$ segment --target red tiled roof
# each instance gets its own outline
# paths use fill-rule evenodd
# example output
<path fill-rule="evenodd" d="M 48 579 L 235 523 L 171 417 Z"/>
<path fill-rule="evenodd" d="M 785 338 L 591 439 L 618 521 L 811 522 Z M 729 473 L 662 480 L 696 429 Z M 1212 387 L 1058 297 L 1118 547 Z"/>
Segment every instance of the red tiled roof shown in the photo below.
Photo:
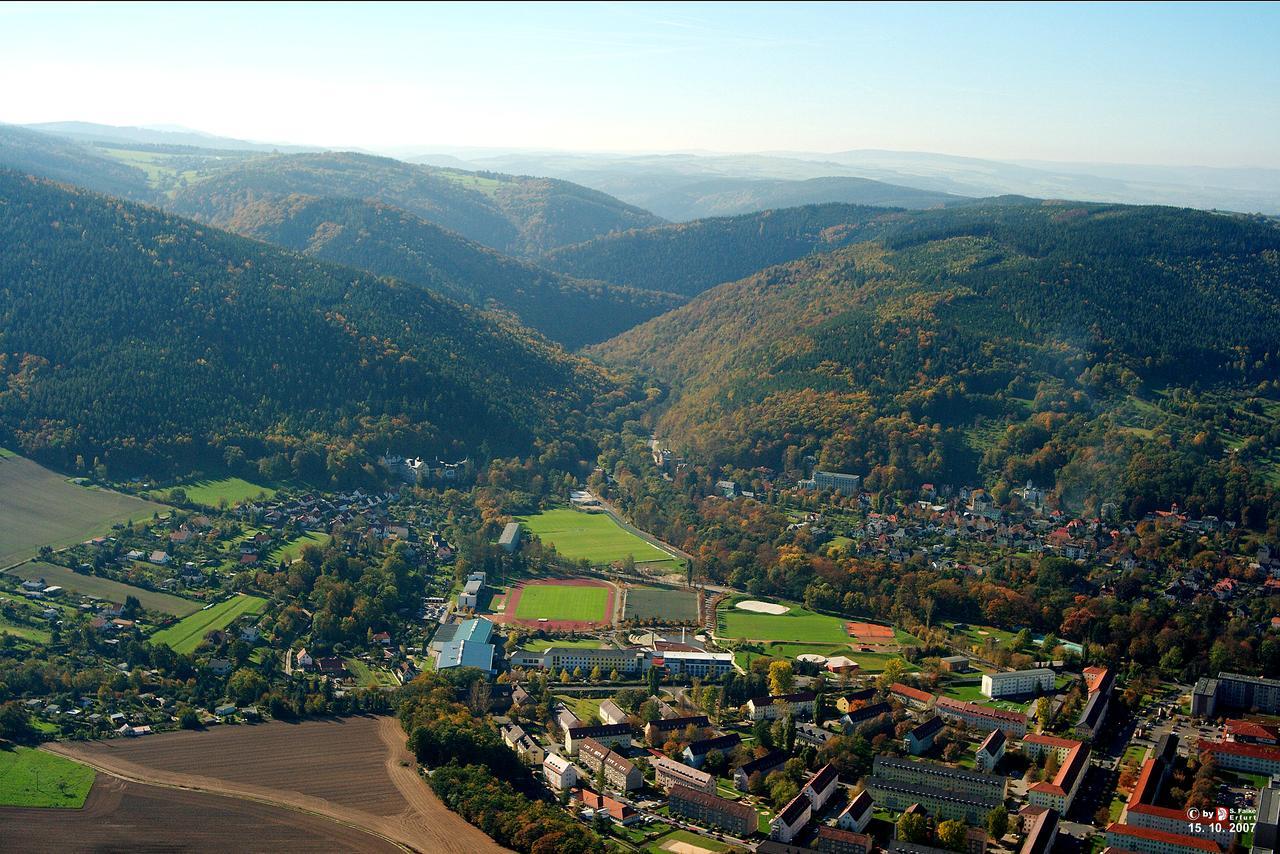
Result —
<path fill-rule="evenodd" d="M 1208 852 L 1220 853 L 1222 849 L 1218 844 L 1210 840 L 1192 836 L 1172 833 L 1151 829 L 1116 823 L 1112 823 L 1107 828 L 1107 834 L 1114 833 L 1155 842 L 1162 842 L 1166 844 L 1199 849 Z"/>
<path fill-rule="evenodd" d="M 1132 809 L 1137 805 L 1154 800 L 1156 778 L 1154 772 L 1157 761 L 1153 758 L 1145 761 L 1136 783 L 1127 802 L 1128 807 Z"/>
<path fill-rule="evenodd" d="M 1228 741 L 1222 742 L 1209 742 L 1201 740 L 1199 744 L 1201 752 L 1224 753 L 1280 762 L 1280 746 L 1257 745 L 1239 742 Z"/>
<path fill-rule="evenodd" d="M 1023 743 L 1038 744 L 1053 748 L 1057 748 L 1070 749 L 1081 744 L 1079 740 L 1068 739 L 1052 735 L 1035 733 L 1037 734 L 1029 734 L 1022 739 Z"/>
<path fill-rule="evenodd" d="M 994 719 L 1021 723 L 1025 724 L 1027 719 L 1025 714 L 998 709 L 977 704 L 960 701 L 947 697 L 938 697 L 936 705 L 939 707 L 968 712 L 977 715 Z"/>
<path fill-rule="evenodd" d="M 933 699 L 934 695 L 928 692 L 900 683 L 893 683 L 890 688 L 890 694 L 894 694 L 909 698 L 919 702 L 926 703 Z"/>
<path fill-rule="evenodd" d="M 1228 719 L 1225 724 L 1228 734 L 1238 737 L 1242 736 L 1250 738 L 1265 739 L 1277 739 L 1278 735 L 1277 729 L 1254 721 L 1238 719 Z"/>

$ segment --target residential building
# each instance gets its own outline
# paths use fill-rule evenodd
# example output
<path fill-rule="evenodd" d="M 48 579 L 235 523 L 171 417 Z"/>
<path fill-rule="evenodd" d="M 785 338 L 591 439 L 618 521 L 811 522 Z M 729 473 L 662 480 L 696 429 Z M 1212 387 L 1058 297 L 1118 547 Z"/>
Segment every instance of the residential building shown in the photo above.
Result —
<path fill-rule="evenodd" d="M 741 737 L 736 733 L 731 733 L 724 735 L 718 736 L 693 742 L 686 746 L 683 752 L 684 762 L 692 767 L 701 769 L 706 759 L 707 755 L 713 751 L 719 751 L 727 758 L 729 754 L 737 745 L 741 744 Z"/>
<path fill-rule="evenodd" d="M 1229 739 L 1237 742 L 1267 745 L 1275 745 L 1280 744 L 1280 728 L 1275 725 L 1253 720 L 1235 719 L 1228 719 L 1225 723 L 1225 730 Z"/>
<path fill-rule="evenodd" d="M 1167 750 L 1157 750 L 1153 756 L 1145 761 L 1121 816 L 1121 823 L 1131 826 L 1175 834 L 1189 834 L 1190 829 L 1185 804 L 1174 806 L 1165 804 L 1161 795 L 1166 795 L 1176 760 L 1176 736 L 1172 748 L 1166 743 Z M 1234 835 L 1229 830 L 1225 832 L 1214 832 L 1211 824 L 1202 823 L 1200 833 L 1191 834 L 1210 839 L 1222 845 L 1229 845 Z"/>
<path fill-rule="evenodd" d="M 586 808 L 598 814 L 602 812 L 615 822 L 624 826 L 628 826 L 639 822 L 643 817 L 632 806 L 587 788 L 579 788 L 574 791 L 574 797 Z"/>
<path fill-rule="evenodd" d="M 748 716 L 753 721 L 778 719 L 789 713 L 794 717 L 813 717 L 815 694 L 807 690 L 785 695 L 775 695 L 749 699 L 747 703 Z"/>
<path fill-rule="evenodd" d="M 917 804 L 939 820 L 958 819 L 977 826 L 993 808 L 1004 803 L 1007 780 L 1001 776 L 972 772 L 939 764 L 880 755 L 875 757 L 872 776 L 867 780 L 867 790 L 877 805 L 899 812 Z"/>
<path fill-rule="evenodd" d="M 843 693 L 835 699 L 835 708 L 842 713 L 846 713 L 854 709 L 859 708 L 873 701 L 876 693 L 873 687 L 860 690 Z"/>
<path fill-rule="evenodd" d="M 649 666 L 664 667 L 672 675 L 705 678 L 715 678 L 734 671 L 734 653 L 719 653 L 695 650 L 669 650 L 661 653 L 653 653 L 649 661 Z"/>
<path fill-rule="evenodd" d="M 1025 839 L 1017 854 L 1050 854 L 1059 829 L 1059 815 L 1054 809 L 1043 809 L 1031 820 Z"/>
<path fill-rule="evenodd" d="M 1003 731 L 998 729 L 993 729 L 980 745 L 975 753 L 975 768 L 984 773 L 993 773 L 995 769 L 1004 755 L 1008 740 Z"/>
<path fill-rule="evenodd" d="M 859 725 L 872 720 L 882 715 L 891 714 L 893 710 L 889 703 L 881 702 L 861 706 L 847 713 L 840 718 L 840 722 L 847 733 L 856 729 Z"/>
<path fill-rule="evenodd" d="M 1224 769 L 1252 774 L 1258 774 L 1270 777 L 1280 773 L 1280 747 L 1274 746 L 1230 741 L 1218 742 L 1207 742 L 1202 740 L 1199 745 L 1201 753 L 1208 753 L 1213 756 L 1218 766 Z"/>
<path fill-rule="evenodd" d="M 658 719 L 647 723 L 644 728 L 645 739 L 651 745 L 660 746 L 665 743 L 668 739 L 682 735 L 684 731 L 691 728 L 698 731 L 705 729 L 711 725 L 706 715 L 695 716 L 685 716 L 667 719 Z"/>
<path fill-rule="evenodd" d="M 500 729 L 504 743 L 519 756 L 521 760 L 527 763 L 541 766 L 545 758 L 545 751 L 517 724 L 507 724 Z"/>
<path fill-rule="evenodd" d="M 569 759 L 555 754 L 548 754 L 543 763 L 543 772 L 547 781 L 554 790 L 562 792 L 570 789 L 577 785 L 578 781 L 577 769 Z"/>
<path fill-rule="evenodd" d="M 937 699 L 934 694 L 900 683 L 893 683 L 888 691 L 890 696 L 897 699 L 910 709 L 919 711 L 931 707 Z"/>
<path fill-rule="evenodd" d="M 812 815 L 812 804 L 802 791 L 796 795 L 789 803 L 784 806 L 770 822 L 770 838 L 781 843 L 791 843 L 803 830 L 810 820 Z"/>
<path fill-rule="evenodd" d="M 809 777 L 801 789 L 801 793 L 809 799 L 813 807 L 814 812 L 820 812 L 837 790 L 840 777 L 832 765 L 827 764 Z"/>
<path fill-rule="evenodd" d="M 825 854 L 868 854 L 873 851 L 875 846 L 874 841 L 869 835 L 836 827 L 822 826 L 817 829 L 816 850 Z"/>
<path fill-rule="evenodd" d="M 1106 830 L 1106 845 L 1112 848 L 1143 854 L 1222 854 L 1222 847 L 1211 840 L 1184 834 L 1172 833 L 1117 823 L 1111 823 Z"/>
<path fill-rule="evenodd" d="M 565 729 L 565 752 L 571 756 L 576 755 L 582 740 L 587 739 L 592 739 L 609 748 L 624 747 L 630 747 L 632 742 L 632 729 L 624 723 L 615 725 L 587 725 L 571 726 Z"/>
<path fill-rule="evenodd" d="M 663 756 L 655 756 L 650 760 L 655 772 L 655 780 L 658 787 L 669 792 L 674 786 L 682 786 L 714 794 L 716 790 L 716 781 L 712 775 Z"/>
<path fill-rule="evenodd" d="M 1257 810 L 1251 854 L 1274 854 L 1280 846 L 1280 779 L 1272 778 L 1268 785 L 1260 789 L 1256 806 Z"/>
<path fill-rule="evenodd" d="M 466 581 L 463 589 L 458 595 L 458 608 L 461 610 L 470 610 L 474 611 L 478 606 L 480 594 L 484 585 L 483 582 L 476 580 Z"/>
<path fill-rule="evenodd" d="M 856 496 L 861 490 L 861 476 L 854 474 L 814 470 L 812 480 L 816 489 L 827 491 L 834 491 L 847 496 Z"/>
<path fill-rule="evenodd" d="M 1032 669 L 983 674 L 981 681 L 981 693 L 985 696 L 993 699 L 1010 696 L 1022 696 L 1047 693 L 1052 692 L 1055 684 L 1055 672 L 1048 668 L 1034 668 Z"/>
<path fill-rule="evenodd" d="M 906 734 L 904 741 L 904 747 L 912 756 L 919 756 L 928 751 L 933 747 L 936 736 L 944 729 L 945 721 L 941 716 L 935 716 L 919 724 Z"/>
<path fill-rule="evenodd" d="M 745 837 L 755 832 L 758 824 L 758 816 L 755 810 L 748 805 L 725 799 L 704 790 L 691 788 L 683 785 L 674 785 L 668 795 L 668 807 L 670 812 L 706 826 L 717 828 L 736 837 Z"/>
<path fill-rule="evenodd" d="M 1034 783 L 1028 790 L 1027 797 L 1030 804 L 1056 810 L 1060 814 L 1067 814 L 1071 806 L 1090 765 L 1089 759 L 1090 751 L 1089 746 L 1077 741 L 1063 759 L 1053 780 Z"/>
<path fill-rule="evenodd" d="M 1114 674 L 1108 667 L 1085 667 L 1083 673 L 1088 693 L 1088 698 L 1074 727 L 1075 734 L 1081 738 L 1096 738 L 1102 727 L 1108 710 L 1114 684 Z"/>
<path fill-rule="evenodd" d="M 781 768 L 789 757 L 784 751 L 774 750 L 764 756 L 753 760 L 736 769 L 734 773 L 735 788 L 743 792 L 748 792 L 751 775 L 758 774 L 763 778 Z"/>
<path fill-rule="evenodd" d="M 645 650 L 635 647 L 623 649 L 610 648 L 596 649 L 553 646 L 538 652 L 519 650 L 510 657 L 512 666 L 528 669 L 557 670 L 569 670 L 580 669 L 585 675 L 598 665 L 605 674 L 615 669 L 624 674 L 642 673 L 647 667 Z"/>
<path fill-rule="evenodd" d="M 874 803 L 872 797 L 865 790 L 860 792 L 849 801 L 838 817 L 837 826 L 843 830 L 861 833 L 868 825 L 874 814 Z"/>
<path fill-rule="evenodd" d="M 627 714 L 617 706 L 613 700 L 609 699 L 605 699 L 600 704 L 598 711 L 598 715 L 601 721 L 606 724 L 621 724 L 627 722 Z"/>
<path fill-rule="evenodd" d="M 644 783 L 642 771 L 632 762 L 598 741 L 589 737 L 583 739 L 578 747 L 578 761 L 589 771 L 593 778 L 603 766 L 606 785 L 611 788 L 625 792 L 640 788 Z"/>
<path fill-rule="evenodd" d="M 1039 760 L 1049 754 L 1053 754 L 1060 765 L 1063 763 L 1070 750 L 1079 745 L 1079 741 L 1041 733 L 1033 733 L 1025 736 L 1022 740 L 1021 752 L 1030 759 Z"/>
<path fill-rule="evenodd" d="M 1255 711 L 1265 714 L 1280 714 L 1280 680 L 1249 676 L 1221 671 L 1215 679 L 1204 678 L 1198 681 L 1193 691 L 1192 714 L 1201 717 L 1213 717 L 1220 708 L 1226 710 Z"/>
<path fill-rule="evenodd" d="M 1022 738 L 1027 732 L 1027 715 L 1017 712 L 1012 712 L 957 700 L 947 697 L 938 697 L 935 703 L 935 709 L 939 715 L 954 720 L 961 721 L 972 728 L 981 730 L 1002 729 L 1007 736 Z"/>

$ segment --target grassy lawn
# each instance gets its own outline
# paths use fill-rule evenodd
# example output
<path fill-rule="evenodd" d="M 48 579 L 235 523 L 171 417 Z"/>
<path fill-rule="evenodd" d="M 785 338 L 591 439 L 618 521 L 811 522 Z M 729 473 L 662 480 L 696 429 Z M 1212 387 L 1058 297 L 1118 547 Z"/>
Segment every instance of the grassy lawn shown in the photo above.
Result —
<path fill-rule="evenodd" d="M 270 565 L 275 565 L 282 561 L 289 563 L 299 559 L 303 548 L 308 545 L 315 545 L 321 547 L 327 546 L 332 538 L 330 534 L 317 532 L 309 532 L 276 548 L 267 556 L 266 563 Z"/>
<path fill-rule="evenodd" d="M 608 602 L 608 591 L 605 587 L 535 584 L 522 589 L 515 616 L 519 619 L 532 620 L 541 618 L 570 621 L 600 621 L 606 619 L 605 609 Z"/>
<path fill-rule="evenodd" d="M 366 663 L 356 658 L 345 658 L 344 662 L 348 670 L 361 687 L 397 687 L 398 683 L 395 677 L 388 671 L 379 667 L 372 667 Z"/>
<path fill-rule="evenodd" d="M 718 615 L 718 634 L 727 638 L 791 642 L 795 643 L 848 644 L 850 639 L 845 627 L 846 621 L 840 618 L 816 614 L 795 603 L 778 602 L 790 608 L 787 613 L 779 615 L 755 613 L 738 609 L 732 605 L 751 597 L 733 597 L 721 605 Z"/>
<path fill-rule="evenodd" d="M 76 808 L 82 807 L 94 781 L 95 773 L 91 768 L 47 752 L 21 746 L 0 750 L 0 806 Z"/>
<path fill-rule="evenodd" d="M 187 500 L 192 503 L 213 507 L 219 507 L 224 499 L 229 507 L 257 497 L 262 494 L 269 498 L 275 495 L 276 491 L 273 487 L 256 484 L 238 477 L 227 477 L 219 479 L 205 479 L 182 484 L 174 488 L 181 488 L 186 492 Z M 167 490 L 159 494 L 161 498 L 166 498 L 171 490 Z"/>
<path fill-rule="evenodd" d="M 682 829 L 677 828 L 666 834 L 649 846 L 649 851 L 655 854 L 669 854 L 671 849 L 663 846 L 677 842 L 696 847 L 717 854 L 730 851 L 731 846 L 714 839 L 697 835 Z"/>
<path fill-rule="evenodd" d="M 10 570 L 8 574 L 24 580 L 43 578 L 47 584 L 62 586 L 67 590 L 82 595 L 99 597 L 121 605 L 127 596 L 134 595 L 145 608 L 179 617 L 184 617 L 197 611 L 202 607 L 201 603 L 159 591 L 148 590 L 121 582 L 92 575 L 83 575 L 65 567 L 44 563 L 38 561 L 23 564 Z"/>
<path fill-rule="evenodd" d="M 0 634 L 8 634 L 26 640 L 38 643 L 48 643 L 51 637 L 48 631 L 23 624 L 18 624 L 8 620 L 0 614 Z"/>
<path fill-rule="evenodd" d="M 603 698 L 582 697 L 574 695 L 555 695 L 555 699 L 562 703 L 583 722 L 597 721 L 599 708 Z"/>
<path fill-rule="evenodd" d="M 690 622 L 698 620 L 698 595 L 695 591 L 652 587 L 632 587 L 627 590 L 624 613 L 624 619 L 636 619 L 640 620 L 657 619 L 668 621 Z"/>
<path fill-rule="evenodd" d="M 571 648 L 597 649 L 602 646 L 599 641 L 592 639 L 575 639 L 569 640 L 563 639 L 546 638 L 530 640 L 520 648 L 531 652 L 541 652 L 553 646 Z"/>
<path fill-rule="evenodd" d="M 267 601 L 259 597 L 247 595 L 238 595 L 200 611 L 157 633 L 151 637 L 151 642 L 167 644 L 176 652 L 185 654 L 194 651 L 209 632 L 226 627 L 241 615 L 261 612 Z"/>
<path fill-rule="evenodd" d="M 168 511 L 166 507 L 116 492 L 74 484 L 65 477 L 22 457 L 10 455 L 0 458 L 0 568 L 35 556 L 41 546 L 66 547 L 110 532 L 113 524 L 151 518 L 154 513 Z"/>
<path fill-rule="evenodd" d="M 536 535 L 546 544 L 553 544 L 560 555 L 573 559 L 585 559 L 595 564 L 606 564 L 621 560 L 631 554 L 637 562 L 654 563 L 666 563 L 673 567 L 679 565 L 672 556 L 625 530 L 614 522 L 612 518 L 602 513 L 588 513 L 566 508 L 558 508 L 518 519 L 528 531 Z"/>

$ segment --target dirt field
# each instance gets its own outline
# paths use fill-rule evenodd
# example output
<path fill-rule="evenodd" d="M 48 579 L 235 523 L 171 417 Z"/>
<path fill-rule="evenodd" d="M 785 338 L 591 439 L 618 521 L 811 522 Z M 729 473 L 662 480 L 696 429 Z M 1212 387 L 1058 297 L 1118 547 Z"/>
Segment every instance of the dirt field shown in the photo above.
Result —
<path fill-rule="evenodd" d="M 115 851 L 156 852 L 265 852 L 346 851 L 382 854 L 403 850 L 385 839 L 322 817 L 242 799 L 131 782 L 100 774 L 83 809 L 69 810 L 0 808 L 0 835 L 5 850 L 39 853 L 48 852 L 92 852 Z"/>
<path fill-rule="evenodd" d="M 495 623 L 517 625 L 549 631 L 580 631 L 611 625 L 615 618 L 619 597 L 617 589 L 613 584 L 600 580 L 581 578 L 540 578 L 515 585 L 506 593 L 503 613 L 488 616 Z M 603 620 L 548 620 L 544 622 L 536 619 L 516 619 L 525 586 L 568 586 L 604 588 L 607 594 Z"/>
<path fill-rule="evenodd" d="M 239 797 L 309 812 L 369 831 L 418 852 L 489 852 L 502 850 L 481 832 L 442 805 L 417 773 L 398 721 L 390 717 L 355 717 L 293 724 L 275 722 L 254 726 L 224 726 L 205 732 L 176 732 L 141 738 L 47 745 L 46 748 L 129 780 L 170 785 Z"/>
<path fill-rule="evenodd" d="M 894 634 L 891 627 L 863 622 L 847 622 L 846 627 L 849 634 L 861 642 L 878 644 L 889 643 L 894 640 Z"/>

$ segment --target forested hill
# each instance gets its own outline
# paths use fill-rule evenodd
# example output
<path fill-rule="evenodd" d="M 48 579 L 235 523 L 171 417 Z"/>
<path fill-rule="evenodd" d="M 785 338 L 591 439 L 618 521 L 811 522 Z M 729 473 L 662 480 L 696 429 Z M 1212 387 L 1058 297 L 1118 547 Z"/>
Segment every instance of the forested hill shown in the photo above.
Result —
<path fill-rule="evenodd" d="M 151 200 L 153 196 L 146 174 L 142 169 L 105 157 L 82 144 L 43 133 L 11 125 L 0 125 L 0 167 L 74 184 L 103 193 L 139 200 Z"/>
<path fill-rule="evenodd" d="M 419 284 L 478 307 L 510 309 L 525 323 L 571 349 L 607 339 L 684 302 L 676 296 L 603 283 L 578 280 L 505 256 L 402 210 L 374 202 L 352 199 L 291 196 L 282 199 L 252 203 L 239 210 L 228 224 L 231 230 L 319 258 Z"/>
<path fill-rule="evenodd" d="M 875 236 L 908 215 L 900 211 L 856 205 L 826 204 L 765 211 L 731 217 L 720 217 L 615 233 L 553 251 L 544 256 L 543 263 L 566 274 L 644 288 L 693 296 L 715 285 L 742 278 L 762 269 L 796 259 L 814 252 L 827 251 Z"/>
<path fill-rule="evenodd" d="M 643 368 L 671 386 L 671 400 L 658 429 L 675 447 L 692 448 L 719 462 L 803 471 L 802 458 L 813 453 L 820 467 L 869 474 L 874 485 L 907 488 L 922 481 L 985 482 L 1005 489 L 1032 477 L 1080 503 L 1122 499 L 1135 508 L 1196 497 L 1208 512 L 1244 513 L 1274 487 L 1280 367 L 1280 231 L 1274 223 L 1181 209 L 1047 203 L 977 206 L 910 214 L 877 239 L 780 266 L 706 292 L 687 305 L 603 344 L 595 352 L 609 362 Z"/>
<path fill-rule="evenodd" d="M 488 445 L 494 450 L 527 450 L 534 437 L 555 437 L 581 426 L 581 414 L 617 390 L 608 374 L 515 324 L 475 311 L 422 288 L 322 263 L 148 208 L 0 170 L 0 405 L 0 443 L 60 465 L 100 457 L 116 471 L 155 471 L 170 465 L 200 465 L 235 448 L 251 459 L 276 451 L 314 450 L 333 472 L 368 462 L 367 452 L 461 453 Z"/>
<path fill-rule="evenodd" d="M 315 153 L 254 158 L 175 192 L 168 204 L 175 212 L 227 228 L 245 206 L 295 195 L 371 199 L 403 209 L 491 248 L 514 254 L 534 254 L 615 231 L 658 224 L 660 218 L 597 191 L 556 180 L 471 172 L 414 165 L 388 158 L 352 153 Z"/>

